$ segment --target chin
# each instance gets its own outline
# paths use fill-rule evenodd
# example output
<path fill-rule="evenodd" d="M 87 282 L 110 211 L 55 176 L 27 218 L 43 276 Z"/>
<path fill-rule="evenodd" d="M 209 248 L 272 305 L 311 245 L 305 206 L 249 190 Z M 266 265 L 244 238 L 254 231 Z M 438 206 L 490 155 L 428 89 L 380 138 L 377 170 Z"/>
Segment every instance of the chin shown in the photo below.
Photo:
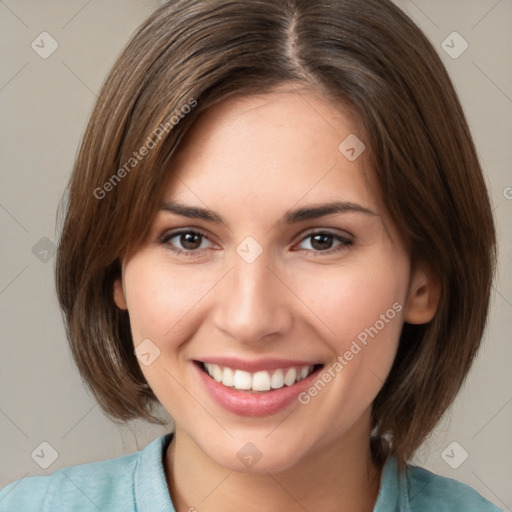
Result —
<path fill-rule="evenodd" d="M 299 463 L 304 453 L 291 445 L 285 446 L 281 443 L 279 447 L 275 443 L 262 440 L 253 442 L 240 443 L 240 436 L 229 446 L 216 446 L 214 452 L 209 445 L 205 451 L 209 458 L 219 465 L 234 472 L 261 474 L 282 472 L 287 470 Z M 299 442 L 298 447 L 304 449 L 303 444 Z"/>

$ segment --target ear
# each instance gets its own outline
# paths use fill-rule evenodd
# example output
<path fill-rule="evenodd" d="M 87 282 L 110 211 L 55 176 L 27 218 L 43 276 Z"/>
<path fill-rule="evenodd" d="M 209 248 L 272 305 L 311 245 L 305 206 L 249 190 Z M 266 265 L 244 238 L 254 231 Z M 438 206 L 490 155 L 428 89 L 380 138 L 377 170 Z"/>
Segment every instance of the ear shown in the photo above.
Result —
<path fill-rule="evenodd" d="M 123 287 L 122 278 L 118 277 L 114 282 L 113 286 L 113 290 L 114 300 L 118 308 L 123 310 L 127 310 L 127 306 L 124 292 Z"/>
<path fill-rule="evenodd" d="M 437 310 L 440 297 L 440 285 L 425 268 L 419 267 L 412 272 L 408 297 L 405 312 L 404 320 L 411 324 L 421 324 L 428 323 L 434 316 Z"/>

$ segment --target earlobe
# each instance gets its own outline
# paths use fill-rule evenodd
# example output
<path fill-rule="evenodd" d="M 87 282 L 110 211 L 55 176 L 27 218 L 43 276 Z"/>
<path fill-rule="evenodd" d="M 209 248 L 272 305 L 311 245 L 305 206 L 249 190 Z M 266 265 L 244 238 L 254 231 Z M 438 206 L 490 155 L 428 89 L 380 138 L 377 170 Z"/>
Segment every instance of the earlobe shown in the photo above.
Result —
<path fill-rule="evenodd" d="M 120 276 L 114 282 L 113 286 L 113 290 L 114 300 L 118 308 L 123 310 L 127 310 L 127 306 L 123 288 L 122 280 Z"/>
<path fill-rule="evenodd" d="M 440 287 L 438 282 L 428 273 L 423 269 L 417 269 L 412 273 L 404 320 L 411 324 L 421 324 L 428 323 L 435 315 L 439 303 L 440 295 Z"/>

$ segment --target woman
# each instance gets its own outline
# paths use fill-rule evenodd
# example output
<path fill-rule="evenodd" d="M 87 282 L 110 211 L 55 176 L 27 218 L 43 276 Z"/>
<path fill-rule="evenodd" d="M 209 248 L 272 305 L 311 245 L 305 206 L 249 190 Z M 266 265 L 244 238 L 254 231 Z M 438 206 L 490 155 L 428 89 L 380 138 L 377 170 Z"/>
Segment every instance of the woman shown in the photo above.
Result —
<path fill-rule="evenodd" d="M 100 92 L 74 167 L 56 267 L 57 290 L 74 358 L 83 377 L 105 412 L 116 422 L 137 418 L 163 423 L 152 407 L 159 402 L 173 418 L 176 429 L 139 452 L 111 460 L 62 469 L 51 475 L 14 482 L 0 492 L 2 510 L 134 510 L 169 511 L 294 510 L 357 511 L 500 510 L 469 487 L 407 463 L 456 396 L 479 347 L 486 321 L 495 260 L 495 230 L 489 200 L 471 135 L 453 86 L 437 54 L 420 30 L 391 2 L 377 0 L 299 1 L 252 1 L 182 0 L 165 3 L 141 26 L 115 64 Z"/>

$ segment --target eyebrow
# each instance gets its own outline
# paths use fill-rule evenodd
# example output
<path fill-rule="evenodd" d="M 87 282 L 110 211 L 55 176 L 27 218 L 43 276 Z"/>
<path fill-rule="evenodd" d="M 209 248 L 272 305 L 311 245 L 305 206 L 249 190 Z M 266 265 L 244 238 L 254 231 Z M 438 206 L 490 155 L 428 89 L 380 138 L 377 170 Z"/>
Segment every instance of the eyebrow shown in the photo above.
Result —
<path fill-rule="evenodd" d="M 318 218 L 329 215 L 339 213 L 360 213 L 373 216 L 377 216 L 377 214 L 371 210 L 356 203 L 341 201 L 330 202 L 332 203 L 316 204 L 310 206 L 287 211 L 284 215 L 278 222 L 280 224 L 294 224 L 306 220 Z M 185 205 L 175 201 L 166 201 L 161 205 L 161 210 L 168 211 L 185 217 L 199 219 L 220 224 L 226 224 L 222 217 L 212 210 L 203 208 Z"/>

